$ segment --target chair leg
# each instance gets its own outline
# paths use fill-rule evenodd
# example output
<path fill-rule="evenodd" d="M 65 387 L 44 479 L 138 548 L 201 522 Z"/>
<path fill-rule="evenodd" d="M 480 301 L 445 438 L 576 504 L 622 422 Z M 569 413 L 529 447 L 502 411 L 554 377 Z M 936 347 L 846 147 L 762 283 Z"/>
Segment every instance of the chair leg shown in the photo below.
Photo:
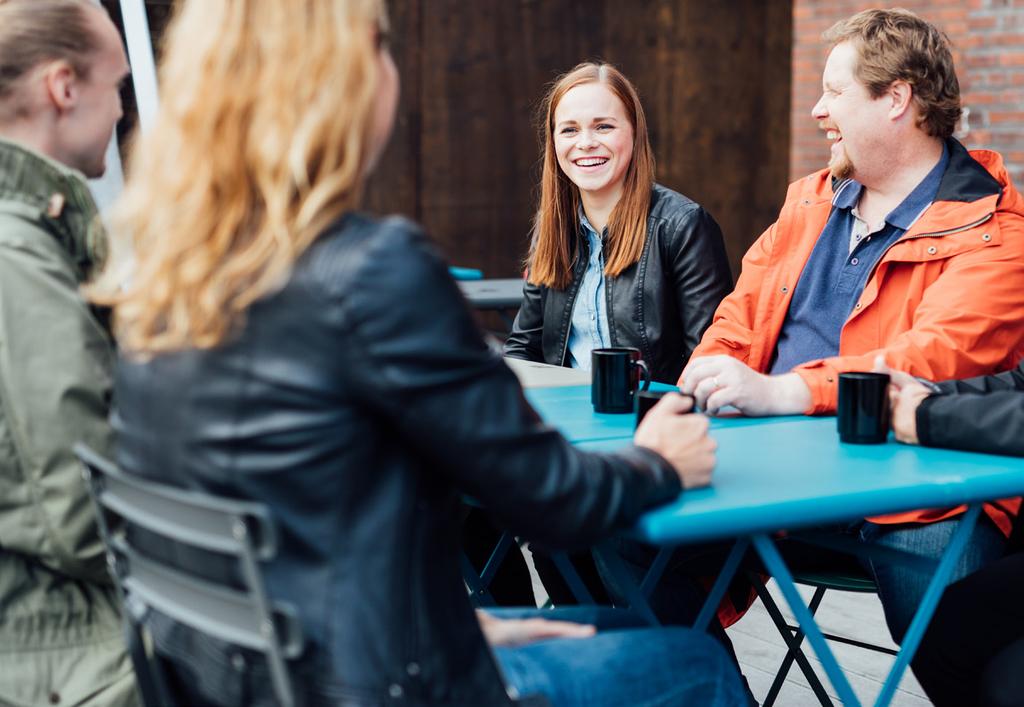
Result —
<path fill-rule="evenodd" d="M 802 652 L 802 642 L 804 638 L 804 631 L 798 627 L 794 628 L 787 625 L 787 633 L 792 630 L 792 637 L 797 647 L 788 647 L 787 653 L 778 671 L 764 703 L 764 707 L 771 707 L 778 695 L 796 657 L 796 651 Z M 823 587 L 817 587 L 808 608 L 811 614 L 815 615 L 826 591 Z"/>
<path fill-rule="evenodd" d="M 469 590 L 471 602 L 478 608 L 494 607 L 497 603 L 489 590 L 491 584 L 502 562 L 511 548 L 517 545 L 514 536 L 507 532 L 503 532 L 497 544 L 479 575 L 464 551 L 461 555 L 461 563 L 463 574 L 463 578 Z"/>
<path fill-rule="evenodd" d="M 135 672 L 137 686 L 145 707 L 173 707 L 175 702 L 168 689 L 161 664 L 161 658 L 148 648 L 142 628 L 143 616 L 132 615 L 133 608 L 127 607 L 123 628 L 131 662 Z"/>
<path fill-rule="evenodd" d="M 802 629 L 792 633 L 780 610 L 763 584 L 758 581 L 754 586 L 771 618 L 787 645 L 787 653 L 761 707 L 772 707 L 780 692 L 794 660 L 796 661 L 822 707 L 833 707 L 833 703 L 801 647 L 804 636 Z M 818 587 L 808 607 L 813 616 L 820 605 L 826 589 Z"/>
<path fill-rule="evenodd" d="M 496 604 L 486 585 L 481 579 L 476 569 L 465 553 L 461 553 L 460 562 L 462 569 L 463 579 L 469 592 L 470 600 L 474 607 L 479 608 L 485 608 L 495 606 Z"/>

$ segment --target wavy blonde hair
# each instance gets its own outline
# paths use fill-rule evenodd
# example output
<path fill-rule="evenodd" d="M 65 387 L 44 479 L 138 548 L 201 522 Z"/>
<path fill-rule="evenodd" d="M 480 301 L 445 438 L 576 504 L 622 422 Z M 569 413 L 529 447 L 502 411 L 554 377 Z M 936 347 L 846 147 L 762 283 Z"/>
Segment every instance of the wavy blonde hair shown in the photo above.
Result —
<path fill-rule="evenodd" d="M 554 81 L 542 102 L 542 121 L 541 131 L 544 149 L 540 198 L 534 220 L 530 254 L 526 263 L 531 283 L 558 289 L 566 288 L 572 280 L 572 261 L 579 229 L 578 208 L 580 201 L 579 189 L 559 168 L 554 141 L 554 117 L 558 104 L 569 90 L 583 84 L 601 83 L 621 100 L 633 129 L 633 147 L 632 158 L 624 176 L 623 192 L 609 218 L 607 243 L 608 255 L 604 271 L 607 276 L 617 276 L 640 259 L 645 242 L 652 189 L 655 177 L 655 158 L 650 144 L 645 114 L 637 92 L 628 79 L 611 64 L 587 62 L 578 65 Z"/>
<path fill-rule="evenodd" d="M 88 292 L 98 302 L 114 306 L 115 331 L 124 350 L 148 355 L 189 347 L 210 348 L 222 343 L 242 321 L 249 305 L 285 284 L 295 262 L 331 221 L 357 204 L 370 159 L 381 35 L 387 27 L 383 0 L 190 0 L 181 5 L 169 29 L 160 71 L 161 109 L 152 129 L 142 135 L 130 158 L 127 185 L 113 213 L 113 258 L 102 277 Z"/>

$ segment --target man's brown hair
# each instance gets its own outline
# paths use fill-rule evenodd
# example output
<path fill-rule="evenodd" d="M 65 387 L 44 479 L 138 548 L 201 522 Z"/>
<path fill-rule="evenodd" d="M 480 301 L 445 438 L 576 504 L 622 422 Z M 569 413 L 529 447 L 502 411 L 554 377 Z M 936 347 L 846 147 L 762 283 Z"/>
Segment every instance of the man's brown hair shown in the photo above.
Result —
<path fill-rule="evenodd" d="M 27 108 L 18 101 L 17 96 L 20 83 L 33 69 L 49 61 L 66 60 L 79 77 L 87 78 L 94 53 L 100 48 L 100 42 L 89 21 L 88 10 L 96 6 L 86 0 L 0 0 L 0 118 L 20 117 Z"/>
<path fill-rule="evenodd" d="M 960 90 L 948 37 L 935 27 L 908 10 L 895 8 L 886 10 L 873 9 L 864 11 L 837 23 L 824 33 L 823 38 L 833 46 L 843 42 L 851 42 L 859 54 L 855 75 L 875 98 L 881 95 L 896 81 L 904 81 L 912 87 L 914 101 L 919 111 L 918 125 L 929 135 L 945 139 L 952 135 L 961 115 Z"/>

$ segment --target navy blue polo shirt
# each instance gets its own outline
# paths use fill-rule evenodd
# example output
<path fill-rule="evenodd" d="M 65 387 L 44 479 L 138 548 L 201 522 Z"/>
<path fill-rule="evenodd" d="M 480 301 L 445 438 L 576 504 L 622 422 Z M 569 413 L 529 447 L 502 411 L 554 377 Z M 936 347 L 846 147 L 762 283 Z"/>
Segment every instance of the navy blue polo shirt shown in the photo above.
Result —
<path fill-rule="evenodd" d="M 886 216 L 883 227 L 875 232 L 865 232 L 859 240 L 855 240 L 864 227 L 854 230 L 859 219 L 855 211 L 864 186 L 852 179 L 844 180 L 836 186 L 829 217 L 799 278 L 777 343 L 774 361 L 770 369 L 771 374 L 785 373 L 806 362 L 838 355 L 841 329 L 859 299 L 870 274 L 886 250 L 902 236 L 934 200 L 949 160 L 948 152 L 944 145 L 942 155 L 936 165 L 904 200 Z"/>

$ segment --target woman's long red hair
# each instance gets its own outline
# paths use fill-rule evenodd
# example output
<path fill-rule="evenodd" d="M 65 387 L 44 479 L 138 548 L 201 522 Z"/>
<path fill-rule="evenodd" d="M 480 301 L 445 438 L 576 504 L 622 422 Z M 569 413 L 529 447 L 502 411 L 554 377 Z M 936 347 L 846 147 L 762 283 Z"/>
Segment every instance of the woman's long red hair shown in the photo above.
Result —
<path fill-rule="evenodd" d="M 534 220 L 531 248 L 527 264 L 530 283 L 563 290 L 571 282 L 571 270 L 579 224 L 577 212 L 580 202 L 579 190 L 562 171 L 558 164 L 554 144 L 554 115 L 559 102 L 570 89 L 583 84 L 600 82 L 622 101 L 634 132 L 632 159 L 624 176 L 623 193 L 611 214 L 608 225 L 605 272 L 606 276 L 617 276 L 640 259 L 646 236 L 651 194 L 655 176 L 655 159 L 650 145 L 645 115 L 636 90 L 626 77 L 612 65 L 587 62 L 580 64 L 553 82 L 542 104 L 544 153 L 540 200 Z"/>

